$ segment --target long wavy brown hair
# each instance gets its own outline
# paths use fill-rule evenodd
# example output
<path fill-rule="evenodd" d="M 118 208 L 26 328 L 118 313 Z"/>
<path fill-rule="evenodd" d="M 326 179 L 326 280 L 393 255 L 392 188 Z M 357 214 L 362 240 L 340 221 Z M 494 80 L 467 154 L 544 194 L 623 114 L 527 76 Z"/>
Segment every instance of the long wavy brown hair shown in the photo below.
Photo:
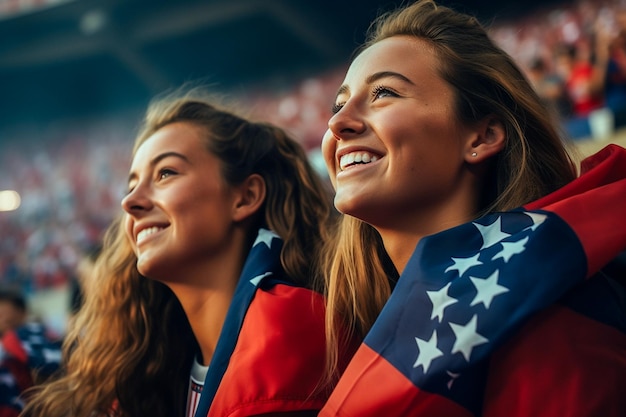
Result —
<path fill-rule="evenodd" d="M 141 276 L 136 267 L 136 258 L 122 227 L 125 214 L 121 213 L 106 232 L 101 253 L 94 266 L 94 272 L 84 288 L 85 302 L 73 320 L 65 340 L 63 373 L 52 382 L 36 387 L 31 393 L 23 415 L 45 417 L 91 417 L 95 416 L 162 417 L 182 416 L 185 409 L 189 371 L 198 347 L 181 305 L 168 287 L 161 283 Z M 335 213 L 329 190 L 309 164 L 302 146 L 279 128 L 269 124 L 250 121 L 212 103 L 214 99 L 200 90 L 194 89 L 185 93 L 177 92 L 153 102 L 149 108 L 142 128 L 136 139 L 133 153 L 145 140 L 162 127 L 175 122 L 188 122 L 203 128 L 206 134 L 206 150 L 221 159 L 223 176 L 229 184 L 236 185 L 253 173 L 260 174 L 266 182 L 267 196 L 255 223 L 250 225 L 250 243 L 254 238 L 259 225 L 269 227 L 285 240 L 280 259 L 287 274 L 295 283 L 321 291 L 323 283 L 315 254 L 319 253 L 322 242 L 329 239 Z"/>
<path fill-rule="evenodd" d="M 471 125 L 492 114 L 505 126 L 506 136 L 504 149 L 490 161 L 490 170 L 483 178 L 483 189 L 479 211 L 472 214 L 477 217 L 483 213 L 512 209 L 552 192 L 575 178 L 576 168 L 563 142 L 555 121 L 512 58 L 490 39 L 486 30 L 476 18 L 439 5 L 430 0 L 422 0 L 382 15 L 370 25 L 366 41 L 356 54 L 384 39 L 396 36 L 410 36 L 427 42 L 432 46 L 438 59 L 438 73 L 454 89 L 455 113 L 461 122 Z M 339 321 L 362 338 L 368 332 L 391 293 L 390 279 L 397 278 L 397 273 L 386 254 L 381 237 L 373 227 L 355 218 L 345 215 L 334 239 L 326 245 L 327 309 L 327 335 L 330 371 L 334 371 L 337 358 L 337 345 L 341 335 L 336 330 Z"/>

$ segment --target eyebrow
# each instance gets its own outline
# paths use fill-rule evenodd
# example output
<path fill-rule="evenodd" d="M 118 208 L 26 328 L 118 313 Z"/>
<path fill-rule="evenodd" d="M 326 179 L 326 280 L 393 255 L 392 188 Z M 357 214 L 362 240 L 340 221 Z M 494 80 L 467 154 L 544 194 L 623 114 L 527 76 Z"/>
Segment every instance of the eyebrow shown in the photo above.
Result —
<path fill-rule="evenodd" d="M 412 81 L 403 75 L 399 73 L 391 71 L 382 71 L 369 75 L 366 80 L 366 84 L 369 85 L 381 79 L 386 78 L 395 78 L 407 83 L 414 85 Z M 340 86 L 337 92 L 336 97 L 349 91 L 349 87 L 345 84 Z"/>
<path fill-rule="evenodd" d="M 165 152 L 156 156 L 151 160 L 149 165 L 152 169 L 156 165 L 161 161 L 169 157 L 175 157 L 183 160 L 189 163 L 189 159 L 184 155 L 173 151 Z M 128 181 L 129 182 L 138 176 L 133 172 L 129 174 Z"/>

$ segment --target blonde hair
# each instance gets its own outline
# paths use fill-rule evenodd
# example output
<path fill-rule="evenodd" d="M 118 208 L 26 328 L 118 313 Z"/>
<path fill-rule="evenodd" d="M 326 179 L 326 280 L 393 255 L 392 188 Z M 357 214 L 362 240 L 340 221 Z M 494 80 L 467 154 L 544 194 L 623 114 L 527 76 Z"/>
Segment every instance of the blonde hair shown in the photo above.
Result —
<path fill-rule="evenodd" d="M 94 266 L 94 275 L 87 282 L 85 303 L 76 316 L 64 343 L 64 374 L 53 382 L 34 389 L 24 412 L 26 416 L 58 417 L 125 416 L 182 416 L 185 410 L 187 384 L 192 361 L 198 346 L 180 303 L 168 287 L 161 283 L 141 276 L 136 269 L 136 258 L 122 227 L 124 215 L 120 215 L 107 230 L 101 253 Z M 250 226 L 250 242 L 254 238 L 258 227 L 263 225 L 272 229 L 284 240 L 281 261 L 288 277 L 298 284 L 320 290 L 322 283 L 319 264 L 313 255 L 319 253 L 322 240 L 329 239 L 333 211 L 329 192 L 308 162 L 303 148 L 282 130 L 267 123 L 255 123 L 211 103 L 207 95 L 198 90 L 175 92 L 150 104 L 141 132 L 137 137 L 133 152 L 148 138 L 163 126 L 176 122 L 187 122 L 203 128 L 206 133 L 206 149 L 220 159 L 224 178 L 228 184 L 237 184 L 253 173 L 260 174 L 265 179 L 267 192 L 266 200 L 256 219 Z"/>
<path fill-rule="evenodd" d="M 370 27 L 366 41 L 357 53 L 384 39 L 396 36 L 408 36 L 420 39 L 431 45 L 438 59 L 440 76 L 453 87 L 456 113 L 461 122 L 471 125 L 492 114 L 505 126 L 506 138 L 504 149 L 490 163 L 490 169 L 484 177 L 479 210 L 474 216 L 493 211 L 507 210 L 518 207 L 553 191 L 575 178 L 576 169 L 560 137 L 555 123 L 528 81 L 510 56 L 492 42 L 483 26 L 475 18 L 438 5 L 432 0 L 423 0 L 380 16 Z M 329 345 L 329 371 L 333 372 L 337 362 L 337 347 L 340 337 L 336 330 L 339 322 L 346 325 L 362 338 L 370 329 L 390 294 L 393 281 L 397 275 L 384 250 L 381 238 L 373 227 L 355 218 L 343 216 L 340 232 L 326 247 L 327 307 L 327 341 Z"/>

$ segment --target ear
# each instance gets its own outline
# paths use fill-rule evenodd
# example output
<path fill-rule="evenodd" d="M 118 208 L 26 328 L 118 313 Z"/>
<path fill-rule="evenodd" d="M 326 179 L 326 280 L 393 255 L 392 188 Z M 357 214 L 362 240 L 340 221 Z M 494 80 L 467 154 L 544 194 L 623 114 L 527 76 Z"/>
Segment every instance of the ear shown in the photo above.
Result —
<path fill-rule="evenodd" d="M 236 186 L 234 190 L 235 196 L 233 203 L 233 220 L 237 222 L 245 220 L 257 212 L 265 200 L 266 194 L 266 185 L 263 177 L 258 174 L 252 174 L 243 181 L 240 185 Z"/>
<path fill-rule="evenodd" d="M 489 115 L 479 122 L 476 129 L 476 135 L 473 135 L 473 139 L 467 143 L 465 154 L 465 159 L 467 163 L 473 164 L 485 161 L 500 152 L 504 147 L 506 139 L 506 131 L 503 123 L 493 115 Z"/>

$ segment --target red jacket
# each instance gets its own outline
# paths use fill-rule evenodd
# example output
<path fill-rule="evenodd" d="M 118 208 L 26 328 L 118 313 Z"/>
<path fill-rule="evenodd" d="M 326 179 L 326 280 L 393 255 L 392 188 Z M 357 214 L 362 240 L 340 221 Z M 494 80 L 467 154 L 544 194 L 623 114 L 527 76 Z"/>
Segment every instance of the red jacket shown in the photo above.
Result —
<path fill-rule="evenodd" d="M 209 411 L 208 417 L 238 417 L 273 412 L 305 410 L 320 410 L 327 399 L 331 388 L 321 384 L 325 363 L 324 301 L 322 296 L 309 290 L 279 283 L 268 290 L 259 289 L 250 305 L 242 326 L 237 343 L 228 366 Z M 346 352 L 342 362 L 347 363 L 351 352 Z"/>

